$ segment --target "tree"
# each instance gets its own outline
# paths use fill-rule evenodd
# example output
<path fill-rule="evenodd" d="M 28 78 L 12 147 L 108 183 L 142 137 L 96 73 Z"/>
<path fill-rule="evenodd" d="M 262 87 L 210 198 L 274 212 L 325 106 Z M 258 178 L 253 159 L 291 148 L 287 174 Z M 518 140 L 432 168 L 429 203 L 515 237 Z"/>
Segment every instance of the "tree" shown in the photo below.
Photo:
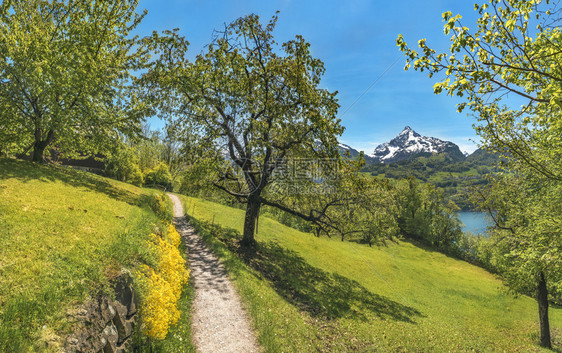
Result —
<path fill-rule="evenodd" d="M 397 206 L 393 194 L 395 190 L 388 179 L 370 179 L 362 177 L 358 172 L 364 163 L 362 154 L 358 160 L 339 160 L 334 169 L 330 169 L 329 173 L 314 177 L 295 180 L 288 184 L 283 180 L 276 179 L 266 191 L 264 204 L 278 209 L 288 214 L 309 222 L 316 235 L 338 236 L 343 241 L 349 238 L 361 240 L 370 245 L 383 243 L 388 239 L 392 239 L 398 235 L 398 227 L 396 223 Z M 301 173 L 315 172 L 313 165 L 308 165 Z"/>
<path fill-rule="evenodd" d="M 559 298 L 562 293 L 562 217 L 559 212 L 562 201 L 562 185 L 551 180 L 518 174 L 507 173 L 495 175 L 488 188 L 481 190 L 478 194 L 480 206 L 488 212 L 495 225 L 491 230 L 490 238 L 497 252 L 494 260 L 496 269 L 500 272 L 511 290 L 516 293 L 534 294 L 538 304 L 539 312 L 541 345 L 551 347 L 548 313 L 549 298 Z"/>
<path fill-rule="evenodd" d="M 110 176 L 122 181 L 128 182 L 137 186 L 142 186 L 144 182 L 143 175 L 139 166 L 138 158 L 133 148 L 123 143 L 121 143 L 114 148 L 106 159 L 105 162 L 105 171 L 106 175 Z"/>
<path fill-rule="evenodd" d="M 154 36 L 154 41 L 161 43 L 162 59 L 145 78 L 148 85 L 156 81 L 165 93 L 151 92 L 155 97 L 172 97 L 178 103 L 173 110 L 169 105 L 163 108 L 184 116 L 189 124 L 194 124 L 201 134 L 212 138 L 220 157 L 225 162 L 216 186 L 246 204 L 246 210 L 242 243 L 249 246 L 255 242 L 254 235 L 260 208 L 263 204 L 288 210 L 293 207 L 267 198 L 269 187 L 283 173 L 274 173 L 295 161 L 307 158 L 317 161 L 338 159 L 336 136 L 344 131 L 336 114 L 338 107 L 335 93 L 318 87 L 325 69 L 322 62 L 311 55 L 310 46 L 301 35 L 280 45 L 272 38 L 277 16 L 273 18 L 267 25 L 263 26 L 255 14 L 238 19 L 226 27 L 223 32 L 217 32 L 215 39 L 204 54 L 198 55 L 194 62 L 190 63 L 185 59 L 186 41 L 175 33 L 168 32 L 166 37 Z M 310 220 L 319 219 L 319 215 L 309 213 L 306 217 Z"/>
<path fill-rule="evenodd" d="M 362 235 L 362 240 L 370 246 L 375 243 L 384 243 L 386 239 L 398 237 L 399 233 L 399 227 L 396 220 L 398 216 L 398 206 L 393 194 L 397 191 L 391 185 L 387 179 L 380 180 L 375 178 L 370 181 L 361 180 L 364 186 L 354 192 L 364 198 L 350 206 L 356 205 L 360 207 L 356 217 L 352 217 L 348 220 L 352 230 Z"/>
<path fill-rule="evenodd" d="M 138 25 L 146 13 L 136 14 L 137 0 L 104 1 L 92 0 L 13 0 L 3 2 L 0 6 L 0 110 L 0 150 L 26 154 L 32 148 L 34 161 L 42 161 L 45 150 L 50 146 L 54 146 L 68 157 L 103 152 L 109 141 L 120 134 L 131 135 L 137 133 L 144 114 L 144 107 L 132 89 L 134 78 L 130 73 L 147 61 L 147 53 L 143 51 L 137 38 L 130 36 L 131 31 Z"/>
<path fill-rule="evenodd" d="M 164 188 L 168 190 L 172 190 L 172 177 L 169 170 L 169 166 L 166 163 L 162 162 L 156 166 L 153 170 L 148 171 L 145 175 L 145 184 L 153 186 L 159 186 Z"/>
<path fill-rule="evenodd" d="M 223 195 L 222 191 L 218 190 L 213 186 L 213 182 L 216 181 L 216 172 L 217 168 L 215 159 L 202 159 L 196 163 L 190 165 L 181 173 L 180 187 L 179 191 L 183 194 L 196 197 L 204 197 L 209 198 L 213 193 L 213 191 Z"/>
<path fill-rule="evenodd" d="M 397 222 L 401 232 L 407 237 L 422 241 L 438 249 L 453 255 L 459 255 L 458 243 L 462 235 L 462 231 L 456 213 L 459 209 L 457 205 L 452 201 L 445 203 L 443 193 L 429 184 L 421 185 L 412 176 L 406 180 L 398 181 L 395 194 L 398 207 Z"/>
<path fill-rule="evenodd" d="M 459 112 L 468 107 L 477 119 L 476 131 L 483 139 L 485 145 L 494 152 L 502 153 L 512 171 L 523 176 L 528 190 L 533 190 L 532 185 L 549 184 L 549 190 L 556 190 L 562 181 L 562 121 L 561 117 L 562 97 L 562 69 L 559 64 L 562 57 L 559 3 L 539 0 L 492 0 L 487 4 L 474 6 L 479 15 L 476 31 L 472 31 L 461 23 L 462 16 L 447 12 L 443 13 L 445 34 L 451 34 L 451 46 L 448 53 L 438 53 L 427 45 L 425 38 L 418 42 L 420 52 L 410 48 L 400 35 L 397 40 L 397 44 L 407 57 L 406 70 L 413 65 L 414 69 L 429 72 L 429 76 L 440 75 L 442 80 L 434 85 L 435 93 L 445 92 L 464 98 L 458 106 Z M 550 232 L 548 237 L 542 238 L 546 234 L 542 228 L 551 219 L 558 219 L 553 208 L 544 208 L 552 199 L 550 195 L 539 192 L 523 193 L 527 199 L 519 197 L 505 205 L 510 222 L 533 222 L 532 226 L 517 227 L 507 226 L 511 230 L 503 235 L 510 238 L 512 261 L 522 268 L 534 270 L 534 288 L 537 294 L 541 327 L 541 346 L 551 347 L 547 313 L 547 280 L 560 281 L 559 268 L 551 268 L 556 261 L 536 261 L 554 256 L 544 245 L 543 239 L 549 239 L 553 244 L 558 244 L 561 235 L 557 232 Z M 506 275 L 519 279 L 506 282 L 514 288 L 529 279 L 529 272 L 516 271 L 512 269 Z M 525 214 L 516 214 L 520 209 L 515 202 L 525 203 L 526 210 Z M 525 102 L 521 107 L 515 106 L 513 96 Z M 505 226 L 498 222 L 498 230 Z"/>

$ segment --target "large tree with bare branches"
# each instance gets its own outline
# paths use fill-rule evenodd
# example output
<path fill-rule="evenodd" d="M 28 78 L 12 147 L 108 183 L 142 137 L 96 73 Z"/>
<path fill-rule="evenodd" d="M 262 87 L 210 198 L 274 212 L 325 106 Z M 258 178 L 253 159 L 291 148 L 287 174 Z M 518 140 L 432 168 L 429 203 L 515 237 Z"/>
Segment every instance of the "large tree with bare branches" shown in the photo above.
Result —
<path fill-rule="evenodd" d="M 251 15 L 237 20 L 216 33 L 213 42 L 191 63 L 186 58 L 187 42 L 176 32 L 168 32 L 162 36 L 154 34 L 153 43 L 157 43 L 161 55 L 155 66 L 144 78 L 153 101 L 159 103 L 163 113 L 171 113 L 175 119 L 173 123 L 186 133 L 185 143 L 203 142 L 214 147 L 218 167 L 210 175 L 214 185 L 246 205 L 242 244 L 253 245 L 260 208 L 264 205 L 276 208 L 310 222 L 319 234 L 337 235 L 343 238 L 368 232 L 368 243 L 376 242 L 380 237 L 395 234 L 395 227 L 385 220 L 384 214 L 392 212 L 393 205 L 386 205 L 391 199 L 372 199 L 373 193 L 385 189 L 357 176 L 358 163 L 341 159 L 337 149 L 337 137 L 344 131 L 336 114 L 338 107 L 336 93 L 319 87 L 324 70 L 323 62 L 311 56 L 310 45 L 300 36 L 279 45 L 272 35 L 277 17 L 273 17 L 268 24 L 262 25 L 257 15 Z"/>

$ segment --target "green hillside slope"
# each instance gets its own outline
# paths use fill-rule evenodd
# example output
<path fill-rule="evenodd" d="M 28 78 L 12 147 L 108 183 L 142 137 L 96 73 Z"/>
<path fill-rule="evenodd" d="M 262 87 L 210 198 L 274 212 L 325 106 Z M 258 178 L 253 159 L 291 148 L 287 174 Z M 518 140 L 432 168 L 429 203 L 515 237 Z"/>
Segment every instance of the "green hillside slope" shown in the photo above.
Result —
<path fill-rule="evenodd" d="M 110 279 L 118 274 L 122 267 L 131 268 L 146 255 L 145 240 L 158 220 L 150 208 L 141 206 L 149 191 L 87 173 L 54 166 L 40 166 L 28 162 L 0 158 L 0 351 L 7 352 L 41 351 L 48 346 L 54 350 L 59 343 L 56 334 L 69 329 L 69 323 L 65 313 L 69 308 L 82 302 L 87 296 L 103 290 Z"/>
<path fill-rule="evenodd" d="M 373 248 L 359 244 L 317 237 L 294 230 L 265 217 L 260 217 L 257 239 L 260 243 L 256 253 L 243 252 L 236 246 L 231 234 L 214 229 L 212 237 L 204 231 L 207 240 L 224 261 L 247 305 L 259 334 L 260 342 L 271 352 L 449 352 L 478 351 L 526 352 L 541 351 L 537 345 L 538 317 L 535 300 L 527 297 L 515 298 L 502 292 L 502 283 L 483 269 L 430 250 L 423 249 L 407 242 L 391 243 L 387 247 Z M 185 197 L 184 201 L 186 212 L 199 220 L 234 228 L 240 232 L 243 225 L 243 211 L 198 199 Z M 551 309 L 551 322 L 555 344 L 560 350 L 562 331 L 562 309 Z"/>

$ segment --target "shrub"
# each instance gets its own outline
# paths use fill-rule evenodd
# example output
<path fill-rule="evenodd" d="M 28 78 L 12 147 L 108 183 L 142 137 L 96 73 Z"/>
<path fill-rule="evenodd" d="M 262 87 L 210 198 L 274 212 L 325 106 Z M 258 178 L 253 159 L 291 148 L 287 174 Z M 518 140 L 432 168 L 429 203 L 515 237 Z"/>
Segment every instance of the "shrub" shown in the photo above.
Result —
<path fill-rule="evenodd" d="M 106 160 L 105 169 L 105 173 L 106 175 L 122 181 L 128 182 L 137 186 L 142 186 L 143 182 L 143 177 L 139 165 L 138 159 L 132 149 L 127 147 L 122 147 L 113 152 Z"/>
<path fill-rule="evenodd" d="M 146 185 L 151 185 L 160 186 L 168 190 L 172 190 L 172 177 L 168 165 L 164 163 L 160 163 L 160 164 L 150 171 L 146 173 L 144 177 Z"/>
<path fill-rule="evenodd" d="M 141 195 L 139 203 L 144 206 L 148 206 L 157 216 L 160 219 L 166 221 L 169 223 L 173 220 L 172 211 L 170 203 L 167 202 L 167 197 L 163 194 L 159 193 L 155 193 L 150 195 Z"/>
<path fill-rule="evenodd" d="M 462 235 L 462 229 L 456 213 L 458 210 L 458 206 L 451 201 L 445 204 L 442 192 L 428 185 L 420 185 L 414 178 L 410 178 L 399 183 L 397 189 L 397 197 L 399 212 L 397 219 L 398 225 L 402 234 L 407 237 L 421 241 L 441 251 L 451 255 L 458 256 L 458 245 L 459 239 Z"/>
<path fill-rule="evenodd" d="M 130 175 L 127 181 L 136 186 L 142 186 L 144 183 L 144 178 L 142 173 L 137 164 L 134 169 Z"/>

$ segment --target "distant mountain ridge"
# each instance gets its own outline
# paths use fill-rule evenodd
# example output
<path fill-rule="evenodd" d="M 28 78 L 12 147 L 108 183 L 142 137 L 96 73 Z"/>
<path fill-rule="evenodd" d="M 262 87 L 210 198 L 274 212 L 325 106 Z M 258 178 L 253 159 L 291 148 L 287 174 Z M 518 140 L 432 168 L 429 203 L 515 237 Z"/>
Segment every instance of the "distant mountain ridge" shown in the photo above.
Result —
<path fill-rule="evenodd" d="M 357 157 L 360 153 L 359 151 L 355 149 L 350 146 L 345 144 L 339 143 L 338 146 L 338 148 L 343 155 L 349 154 L 349 157 L 353 158 Z"/>
<path fill-rule="evenodd" d="M 407 125 L 398 135 L 388 142 L 378 145 L 372 154 L 365 154 L 366 164 L 381 163 L 392 163 L 421 156 L 429 156 L 435 154 L 444 154 L 447 159 L 453 162 L 464 160 L 468 155 L 463 153 L 458 146 L 452 142 L 443 140 L 433 137 L 422 136 Z M 349 154 L 350 158 L 355 158 L 360 152 L 348 145 L 340 143 L 338 147 L 343 156 Z"/>
<path fill-rule="evenodd" d="M 338 149 L 341 155 L 345 157 L 354 158 L 356 158 L 362 151 L 360 151 L 348 145 L 341 143 L 338 144 Z M 363 156 L 365 160 L 367 165 L 372 164 L 374 163 L 373 159 L 368 155 L 364 153 L 364 155 Z"/>
<path fill-rule="evenodd" d="M 479 148 L 470 154 L 463 154 L 456 144 L 433 137 L 422 136 L 407 126 L 399 134 L 388 142 L 379 145 L 371 155 L 364 154 L 366 163 L 361 170 L 362 174 L 372 177 L 381 177 L 389 179 L 401 179 L 411 177 L 441 189 L 446 199 L 455 202 L 462 210 L 472 210 L 474 205 L 467 199 L 466 188 L 487 183 L 486 175 L 499 171 L 502 159 L 499 153 L 492 153 L 484 148 Z M 339 143 L 338 147 L 341 154 L 350 158 L 356 158 L 361 152 L 345 144 Z"/>

